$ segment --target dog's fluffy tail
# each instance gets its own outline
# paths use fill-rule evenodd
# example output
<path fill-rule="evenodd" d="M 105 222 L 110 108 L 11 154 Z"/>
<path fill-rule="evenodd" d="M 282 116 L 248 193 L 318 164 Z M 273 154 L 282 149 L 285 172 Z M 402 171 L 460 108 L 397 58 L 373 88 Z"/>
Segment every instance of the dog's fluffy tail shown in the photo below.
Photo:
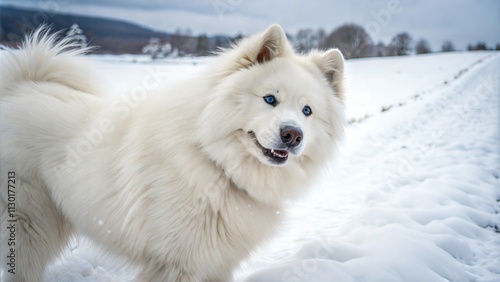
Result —
<path fill-rule="evenodd" d="M 61 84 L 76 90 L 91 94 L 97 94 L 97 85 L 96 80 L 91 72 L 91 67 L 88 60 L 81 57 L 91 49 L 87 47 L 82 48 L 71 42 L 67 38 L 57 41 L 59 33 L 51 33 L 51 29 L 46 26 L 42 26 L 30 35 L 26 36 L 25 40 L 21 49 L 8 49 L 4 51 L 0 51 L 0 85 L 1 91 L 0 96 L 9 91 L 5 91 L 24 82 L 49 82 Z"/>

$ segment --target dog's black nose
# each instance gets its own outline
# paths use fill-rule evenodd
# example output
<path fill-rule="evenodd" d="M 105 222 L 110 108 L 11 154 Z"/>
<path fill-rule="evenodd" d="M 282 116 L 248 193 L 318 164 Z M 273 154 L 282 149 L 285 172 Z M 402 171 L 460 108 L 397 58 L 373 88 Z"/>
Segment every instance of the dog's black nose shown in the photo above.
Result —
<path fill-rule="evenodd" d="M 287 147 L 293 148 L 298 146 L 303 139 L 303 133 L 300 128 L 295 127 L 291 126 L 286 126 L 282 128 L 280 133 L 282 142 L 289 146 Z"/>

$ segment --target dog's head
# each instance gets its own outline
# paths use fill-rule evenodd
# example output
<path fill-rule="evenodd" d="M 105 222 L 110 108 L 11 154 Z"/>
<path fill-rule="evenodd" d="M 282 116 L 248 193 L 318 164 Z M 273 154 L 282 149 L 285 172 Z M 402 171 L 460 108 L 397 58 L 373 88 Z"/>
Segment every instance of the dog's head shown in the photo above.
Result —
<path fill-rule="evenodd" d="M 342 139 L 344 122 L 342 85 L 344 66 L 343 56 L 336 48 L 325 52 L 314 51 L 306 55 L 296 54 L 288 42 L 285 34 L 279 25 L 273 25 L 264 32 L 245 39 L 232 49 L 225 51 L 215 63 L 212 70 L 213 92 L 209 94 L 208 105 L 202 115 L 202 138 L 213 144 L 204 144 L 211 148 L 205 151 L 224 168 L 233 179 L 237 170 L 246 171 L 249 177 L 267 177 L 267 184 L 272 186 L 270 177 L 285 177 L 289 174 L 301 175 L 309 173 L 309 168 L 324 164 L 331 156 L 338 140 Z M 208 128 L 213 132 L 203 132 Z M 282 178 L 283 183 L 288 181 Z"/>

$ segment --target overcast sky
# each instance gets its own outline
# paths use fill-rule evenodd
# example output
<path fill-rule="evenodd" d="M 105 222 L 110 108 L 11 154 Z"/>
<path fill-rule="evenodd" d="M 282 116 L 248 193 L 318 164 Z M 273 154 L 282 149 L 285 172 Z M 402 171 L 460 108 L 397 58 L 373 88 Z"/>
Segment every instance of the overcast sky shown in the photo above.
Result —
<path fill-rule="evenodd" d="M 323 28 L 329 33 L 335 28 L 345 23 L 355 23 L 364 26 L 375 42 L 382 41 L 387 44 L 395 34 L 406 30 L 416 40 L 423 38 L 427 39 L 434 50 L 439 50 L 444 40 L 451 40 L 458 49 L 465 49 L 467 44 L 484 41 L 491 47 L 500 42 L 500 0 L 437 0 L 353 0 L 349 1 L 321 0 L 314 1 L 284 0 L 269 1 L 261 0 L 198 0 L 194 1 L 148 0 L 139 1 L 129 0 L 0 0 L 0 3 L 34 8 L 42 10 L 49 10 L 51 14 L 60 12 L 99 16 L 122 19 L 158 30 L 172 32 L 179 28 L 183 30 L 189 28 L 194 36 L 203 32 L 212 35 L 218 34 L 235 35 L 239 33 L 248 34 L 263 30 L 271 23 L 280 23 L 288 33 L 293 34 L 300 28 Z"/>

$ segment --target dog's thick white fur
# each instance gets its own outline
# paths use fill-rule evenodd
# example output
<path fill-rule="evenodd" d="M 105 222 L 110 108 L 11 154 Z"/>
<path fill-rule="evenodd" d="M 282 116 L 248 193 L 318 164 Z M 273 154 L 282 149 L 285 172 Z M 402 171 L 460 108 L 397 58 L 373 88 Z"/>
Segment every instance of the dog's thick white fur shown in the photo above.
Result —
<path fill-rule="evenodd" d="M 104 88 L 99 86 L 81 51 L 41 29 L 28 37 L 22 49 L 1 51 L 0 99 L 1 103 L 1 188 L 0 206 L 2 216 L 1 261 L 5 281 L 42 281 L 45 267 L 58 255 L 74 232 L 86 235 L 116 254 L 125 256 L 141 267 L 138 281 L 225 281 L 231 279 L 232 271 L 261 242 L 271 235 L 280 221 L 283 201 L 296 197 L 305 190 L 334 153 L 338 141 L 342 139 L 344 122 L 342 88 L 344 61 L 338 49 L 299 55 L 294 52 L 280 26 L 272 25 L 264 32 L 245 39 L 230 49 L 223 51 L 206 71 L 195 77 L 167 87 L 145 87 L 146 92 L 135 93 L 137 104 L 113 103 L 98 95 Z M 10 272 L 8 239 L 12 237 L 8 220 L 15 220 L 15 275 Z"/>

